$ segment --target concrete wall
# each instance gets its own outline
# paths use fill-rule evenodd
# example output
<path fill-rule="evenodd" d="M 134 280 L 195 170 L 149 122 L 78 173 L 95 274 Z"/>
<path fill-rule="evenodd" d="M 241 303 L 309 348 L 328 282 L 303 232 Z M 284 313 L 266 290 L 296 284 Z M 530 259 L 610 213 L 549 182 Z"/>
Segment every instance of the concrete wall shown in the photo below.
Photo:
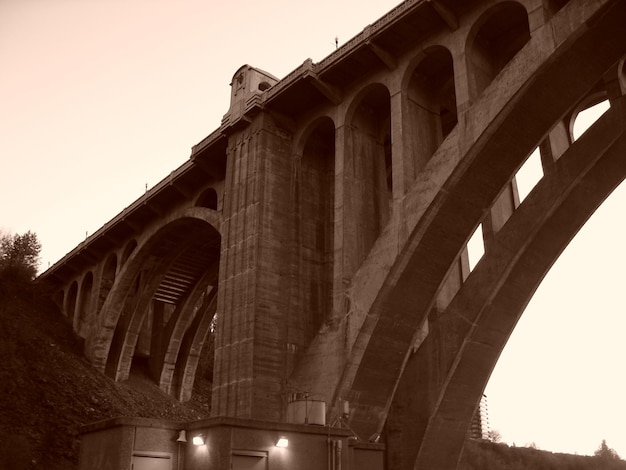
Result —
<path fill-rule="evenodd" d="M 153 457 L 158 457 L 170 461 L 172 470 L 177 469 L 178 451 L 180 447 L 176 441 L 179 434 L 179 430 L 183 428 L 183 424 L 158 420 L 152 420 L 137 418 L 116 418 L 85 426 L 81 431 L 81 442 L 79 458 L 79 470 L 111 470 L 130 469 L 134 456 Z"/>
<path fill-rule="evenodd" d="M 246 466 L 260 463 L 268 470 L 318 470 L 322 468 L 330 470 L 383 470 L 384 445 L 356 443 L 349 430 L 312 425 L 279 425 L 267 422 L 226 418 L 201 421 L 183 424 L 172 422 L 134 418 L 118 418 L 88 425 L 82 431 L 79 470 L 116 470 L 129 468 L 134 456 L 158 458 L 170 462 L 170 470 L 243 470 Z M 281 448 L 276 446 L 279 437 L 287 437 L 289 447 Z M 182 429 L 186 431 L 187 442 L 176 442 Z M 205 444 L 193 445 L 194 436 L 203 436 Z"/>

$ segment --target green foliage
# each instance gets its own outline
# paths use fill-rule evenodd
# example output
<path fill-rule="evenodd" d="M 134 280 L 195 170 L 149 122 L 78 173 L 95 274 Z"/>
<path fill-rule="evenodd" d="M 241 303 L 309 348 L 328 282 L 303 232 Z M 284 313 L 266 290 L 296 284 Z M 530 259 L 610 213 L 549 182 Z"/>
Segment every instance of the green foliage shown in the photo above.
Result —
<path fill-rule="evenodd" d="M 35 278 L 38 269 L 41 246 L 35 233 L 28 231 L 22 235 L 16 234 L 12 235 L 0 234 L 0 280 L 4 283 L 11 281 L 16 281 L 31 280 Z"/>

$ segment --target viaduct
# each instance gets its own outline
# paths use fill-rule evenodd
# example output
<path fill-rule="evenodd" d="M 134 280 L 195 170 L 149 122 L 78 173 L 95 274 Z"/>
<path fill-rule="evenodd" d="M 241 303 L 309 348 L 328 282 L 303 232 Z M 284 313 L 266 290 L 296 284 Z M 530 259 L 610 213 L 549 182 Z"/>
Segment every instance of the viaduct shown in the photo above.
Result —
<path fill-rule="evenodd" d="M 456 469 L 470 422 L 497 359 L 535 289 L 569 241 L 626 175 L 626 2 L 619 0 L 406 0 L 319 63 L 307 60 L 282 80 L 246 64 L 232 77 L 230 106 L 219 127 L 191 149 L 191 158 L 40 276 L 55 286 L 58 304 L 85 342 L 85 354 L 94 367 L 119 381 L 128 378 L 134 361 L 145 360 L 158 387 L 181 400 L 189 400 L 202 347 L 211 328 L 216 328 L 211 415 L 215 417 L 282 424 L 293 420 L 293 404 L 304 400 L 320 404 L 325 425 L 349 430 L 358 441 L 384 443 L 386 469 Z M 539 155 L 543 176 L 527 197 L 520 198 L 515 174 L 531 155 Z M 581 137 L 573 138 L 573 122 L 581 111 L 604 100 L 611 106 Z M 484 254 L 475 267 L 468 262 L 467 242 L 478 229 L 484 241 Z"/>

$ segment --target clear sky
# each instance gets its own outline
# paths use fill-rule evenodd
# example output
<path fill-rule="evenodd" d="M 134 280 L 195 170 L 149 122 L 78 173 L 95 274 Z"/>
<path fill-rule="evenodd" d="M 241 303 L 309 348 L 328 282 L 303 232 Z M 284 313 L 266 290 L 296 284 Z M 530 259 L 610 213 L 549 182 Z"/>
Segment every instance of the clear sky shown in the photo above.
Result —
<path fill-rule="evenodd" d="M 398 0 L 325 0 L 309 1 L 279 0 L 226 2 L 207 0 L 1 0 L 0 11 L 0 230 L 16 233 L 34 230 L 43 244 L 42 269 L 55 262 L 127 206 L 190 157 L 190 147 L 217 128 L 229 105 L 231 75 L 246 62 L 281 78 L 310 57 L 316 63 L 334 50 L 336 36 L 342 44 L 398 4 Z M 565 252 L 537 292 L 509 342 L 487 388 L 491 427 L 501 431 L 504 441 L 522 446 L 533 442 L 543 449 L 591 454 L 605 437 L 609 445 L 626 458 L 626 413 L 623 359 L 626 353 L 622 266 L 626 265 L 626 224 L 623 219 L 626 188 L 621 188 L 603 206 Z"/>

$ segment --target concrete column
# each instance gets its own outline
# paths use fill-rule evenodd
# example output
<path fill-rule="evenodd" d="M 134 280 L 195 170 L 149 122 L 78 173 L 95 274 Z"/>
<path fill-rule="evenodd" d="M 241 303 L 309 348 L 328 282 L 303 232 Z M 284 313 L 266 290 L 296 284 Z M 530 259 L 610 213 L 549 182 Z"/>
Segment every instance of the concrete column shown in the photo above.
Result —
<path fill-rule="evenodd" d="M 289 252 L 292 241 L 292 205 L 289 182 L 292 175 L 291 136 L 275 125 L 267 115 L 261 114 L 247 128 L 232 136 L 228 152 L 227 184 L 224 207 L 224 223 L 219 284 L 222 294 L 217 311 L 226 313 L 219 320 L 215 382 L 213 392 L 213 416 L 231 416 L 280 421 L 283 413 L 286 381 L 289 301 Z"/>
<path fill-rule="evenodd" d="M 391 130 L 392 152 L 393 190 L 393 199 L 396 200 L 402 197 L 415 178 L 416 174 L 412 157 L 414 150 L 412 147 L 411 132 L 411 124 L 408 112 L 408 103 L 403 93 L 399 90 L 390 97 Z"/>
<path fill-rule="evenodd" d="M 497 233 L 502 227 L 513 213 L 517 207 L 515 203 L 516 198 L 515 196 L 517 192 L 512 182 L 506 186 L 489 211 L 488 215 L 483 222 L 483 234 L 485 245 L 485 252 L 488 252 Z"/>
<path fill-rule="evenodd" d="M 347 136 L 347 126 L 344 124 L 336 129 L 335 136 L 335 190 L 333 224 L 334 224 L 333 237 L 334 241 L 333 264 L 333 322 L 339 319 L 345 312 L 345 304 L 344 292 L 349 280 L 344 274 L 344 252 L 345 228 L 344 217 L 345 207 L 344 203 L 345 195 L 345 164 L 346 152 L 348 147 Z"/>

